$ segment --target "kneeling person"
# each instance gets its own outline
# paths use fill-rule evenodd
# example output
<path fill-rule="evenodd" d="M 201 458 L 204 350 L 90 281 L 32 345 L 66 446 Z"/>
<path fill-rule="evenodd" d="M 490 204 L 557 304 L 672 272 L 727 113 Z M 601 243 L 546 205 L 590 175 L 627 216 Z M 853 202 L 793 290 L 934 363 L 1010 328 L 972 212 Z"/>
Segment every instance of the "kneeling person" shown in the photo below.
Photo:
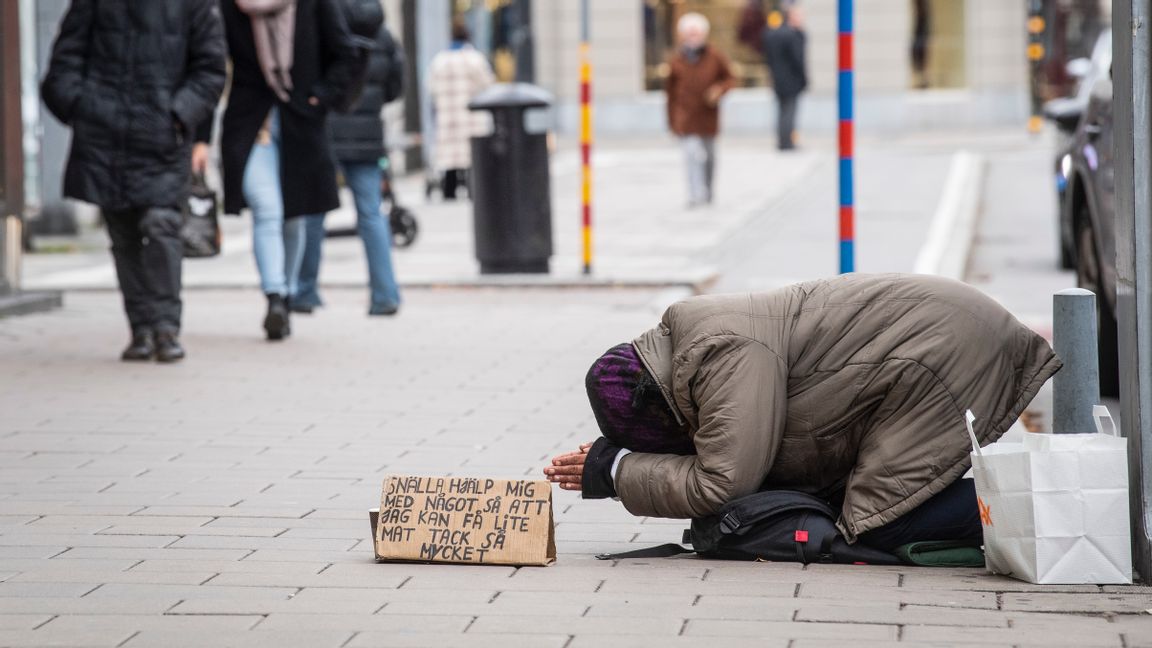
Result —
<path fill-rule="evenodd" d="M 618 497 L 629 512 L 639 516 L 686 518 L 710 515 L 729 501 L 760 490 L 791 489 L 815 494 L 840 507 L 839 529 L 846 539 L 886 550 L 917 540 L 979 540 L 982 532 L 972 481 L 959 479 L 969 466 L 970 443 L 962 414 L 970 407 L 979 417 L 976 433 L 983 444 L 999 439 L 1061 364 L 1045 340 L 1024 326 L 1001 306 L 971 286 L 938 277 L 893 275 L 848 275 L 790 286 L 767 294 L 698 296 L 668 307 L 659 325 L 629 343 L 613 347 L 594 363 L 585 381 L 602 438 L 556 458 L 544 471 L 549 480 L 588 498 Z"/>

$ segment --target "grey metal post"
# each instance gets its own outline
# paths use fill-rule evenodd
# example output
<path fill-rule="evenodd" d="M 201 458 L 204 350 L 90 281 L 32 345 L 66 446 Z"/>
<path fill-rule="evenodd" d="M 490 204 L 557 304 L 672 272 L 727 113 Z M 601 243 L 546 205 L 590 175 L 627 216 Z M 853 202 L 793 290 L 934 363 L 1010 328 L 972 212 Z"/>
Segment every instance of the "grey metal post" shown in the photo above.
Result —
<path fill-rule="evenodd" d="M 1095 293 L 1076 287 L 1055 292 L 1053 299 L 1053 347 L 1065 366 L 1054 377 L 1053 392 L 1053 433 L 1087 433 L 1094 429 L 1092 410 L 1100 401 L 1098 352 L 1098 328 Z"/>
<path fill-rule="evenodd" d="M 1117 297 L 1117 313 L 1120 359 L 1121 426 L 1129 441 L 1129 469 L 1134 569 L 1145 582 L 1152 582 L 1152 228 L 1148 216 L 1152 211 L 1152 146 L 1149 142 L 1152 80 L 1149 57 L 1152 53 L 1149 33 L 1152 8 L 1148 0 L 1118 0 L 1113 3 L 1113 66 L 1115 190 Z"/>

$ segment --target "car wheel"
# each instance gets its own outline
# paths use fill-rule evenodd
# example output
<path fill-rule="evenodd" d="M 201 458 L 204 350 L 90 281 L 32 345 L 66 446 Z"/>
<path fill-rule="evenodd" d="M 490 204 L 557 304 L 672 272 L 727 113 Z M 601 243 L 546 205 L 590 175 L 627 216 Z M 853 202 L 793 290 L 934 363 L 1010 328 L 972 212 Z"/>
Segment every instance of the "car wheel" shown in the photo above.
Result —
<path fill-rule="evenodd" d="M 1118 326 L 1115 316 L 1103 292 L 1102 274 L 1093 230 L 1090 223 L 1085 222 L 1079 226 L 1077 234 L 1077 252 L 1076 267 L 1077 283 L 1079 287 L 1093 291 L 1096 295 L 1098 327 L 1098 350 L 1100 387 L 1101 397 L 1119 397 Z"/>

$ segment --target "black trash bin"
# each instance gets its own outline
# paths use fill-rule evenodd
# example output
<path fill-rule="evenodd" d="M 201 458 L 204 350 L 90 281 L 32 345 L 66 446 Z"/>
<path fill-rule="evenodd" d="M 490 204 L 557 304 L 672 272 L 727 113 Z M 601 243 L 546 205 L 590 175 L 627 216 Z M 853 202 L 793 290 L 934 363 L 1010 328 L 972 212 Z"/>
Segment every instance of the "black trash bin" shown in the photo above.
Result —
<path fill-rule="evenodd" d="M 470 110 L 486 110 L 492 114 L 494 129 L 490 135 L 471 138 L 472 157 L 471 188 L 474 212 L 475 250 L 482 274 L 513 273 L 548 273 L 552 248 L 550 178 L 546 134 L 528 132 L 525 126 L 525 112 L 530 109 L 549 107 L 552 102 L 551 96 L 541 88 L 527 83 L 494 84 L 469 102 Z"/>

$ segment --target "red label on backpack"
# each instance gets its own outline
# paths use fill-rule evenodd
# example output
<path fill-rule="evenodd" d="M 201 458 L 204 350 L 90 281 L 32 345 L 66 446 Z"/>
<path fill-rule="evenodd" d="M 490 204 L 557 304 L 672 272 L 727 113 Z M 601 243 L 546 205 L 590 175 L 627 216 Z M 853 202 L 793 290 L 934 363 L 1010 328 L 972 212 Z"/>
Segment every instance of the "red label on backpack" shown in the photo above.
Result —
<path fill-rule="evenodd" d="M 794 537 L 795 541 L 801 543 L 807 543 L 809 539 L 809 533 L 805 530 L 797 530 Z"/>

